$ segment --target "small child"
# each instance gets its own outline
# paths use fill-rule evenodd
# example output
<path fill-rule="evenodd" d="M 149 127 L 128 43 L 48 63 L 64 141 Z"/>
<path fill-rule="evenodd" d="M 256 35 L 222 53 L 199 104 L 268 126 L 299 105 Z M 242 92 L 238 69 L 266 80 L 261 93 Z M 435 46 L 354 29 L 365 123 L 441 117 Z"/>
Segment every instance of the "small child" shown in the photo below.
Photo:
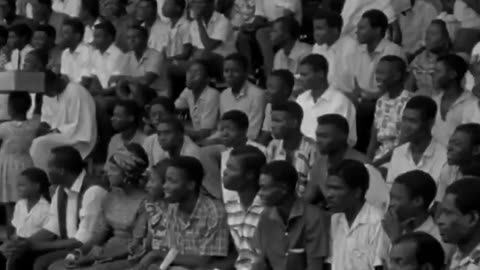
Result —
<path fill-rule="evenodd" d="M 31 106 L 32 102 L 30 94 L 26 92 L 12 92 L 8 98 L 8 110 L 11 120 L 0 124 L 0 139 L 1 143 L 0 156 L 0 203 L 6 204 L 7 221 L 10 222 L 15 202 L 18 200 L 16 181 L 20 173 L 27 168 L 33 167 L 33 162 L 29 152 L 30 147 L 38 129 L 39 125 L 38 119 L 34 120 L 27 120 L 27 113 Z"/>
<path fill-rule="evenodd" d="M 16 203 L 13 215 L 12 224 L 15 229 L 15 236 L 18 238 L 28 238 L 42 229 L 48 218 L 50 206 L 49 182 L 47 174 L 43 170 L 33 167 L 22 171 L 18 178 L 17 187 L 19 197 L 19 201 Z"/>

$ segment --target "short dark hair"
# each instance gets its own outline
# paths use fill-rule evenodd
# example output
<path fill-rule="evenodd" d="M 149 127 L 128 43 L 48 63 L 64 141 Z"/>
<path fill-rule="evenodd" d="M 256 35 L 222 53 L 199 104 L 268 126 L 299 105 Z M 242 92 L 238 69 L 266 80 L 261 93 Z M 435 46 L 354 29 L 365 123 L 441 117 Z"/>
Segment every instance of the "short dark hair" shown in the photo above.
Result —
<path fill-rule="evenodd" d="M 249 145 L 245 145 L 243 146 L 236 147 L 230 152 L 230 157 L 239 157 L 241 164 L 243 170 L 247 170 L 254 173 L 257 180 L 260 175 L 262 168 L 266 163 L 266 158 L 263 152 L 256 147 Z"/>
<path fill-rule="evenodd" d="M 120 100 L 116 102 L 115 106 L 121 107 L 124 108 L 127 113 L 128 114 L 134 117 L 134 121 L 138 124 L 140 120 L 140 116 L 142 115 L 142 111 L 140 107 L 135 101 L 131 100 Z"/>
<path fill-rule="evenodd" d="M 416 260 L 419 266 L 427 264 L 431 264 L 434 270 L 443 269 L 445 262 L 445 253 L 443 248 L 439 241 L 435 239 L 432 235 L 424 232 L 413 232 L 402 235 L 394 241 L 394 245 L 410 242 L 414 243 L 416 247 L 415 250 L 415 254 Z"/>
<path fill-rule="evenodd" d="M 388 55 L 381 58 L 380 61 L 386 62 L 390 64 L 393 64 L 396 70 L 402 74 L 404 77 L 407 72 L 407 64 L 401 57 L 392 55 Z"/>
<path fill-rule="evenodd" d="M 37 59 L 41 60 L 40 61 L 44 68 L 45 67 L 48 65 L 49 60 L 49 56 L 48 51 L 41 49 L 35 49 L 27 53 L 27 55 L 34 55 Z"/>
<path fill-rule="evenodd" d="M 387 16 L 382 11 L 375 9 L 371 9 L 373 10 L 369 10 L 364 13 L 363 12 L 362 18 L 368 20 L 371 27 L 374 28 L 380 28 L 381 32 L 381 33 L 384 37 L 388 29 L 389 23 Z"/>
<path fill-rule="evenodd" d="M 174 130 L 180 133 L 185 133 L 185 129 L 183 124 L 181 120 L 178 117 L 174 116 L 164 116 L 166 117 L 161 117 L 158 124 L 167 124 L 171 126 Z"/>
<path fill-rule="evenodd" d="M 420 111 L 422 117 L 424 121 L 434 121 L 436 117 L 437 111 L 437 106 L 435 102 L 432 98 L 424 96 L 413 96 L 407 103 L 405 107 L 405 109 L 410 109 Z"/>
<path fill-rule="evenodd" d="M 423 205 L 425 209 L 428 209 L 431 203 L 435 197 L 437 189 L 434 179 L 427 173 L 420 170 L 414 170 L 401 174 L 395 178 L 394 182 L 403 185 L 408 190 L 409 196 L 411 199 L 419 197 L 423 199 Z"/>
<path fill-rule="evenodd" d="M 72 146 L 60 146 L 52 149 L 51 152 L 54 156 L 53 161 L 54 165 L 65 170 L 70 173 L 77 174 L 81 173 L 85 166 L 82 157 L 80 153 L 77 149 Z"/>
<path fill-rule="evenodd" d="M 438 63 L 442 63 L 449 69 L 455 72 L 456 74 L 456 82 L 461 83 L 464 78 L 466 73 L 468 70 L 468 65 L 466 61 L 461 57 L 455 54 L 448 54 L 446 55 L 440 56 L 437 60 Z"/>
<path fill-rule="evenodd" d="M 343 27 L 343 20 L 342 16 L 338 13 L 325 9 L 318 9 L 314 15 L 314 20 L 325 20 L 329 28 L 334 28 L 341 32 Z"/>
<path fill-rule="evenodd" d="M 54 27 L 50 25 L 44 24 L 46 25 L 39 25 L 35 28 L 34 32 L 42 32 L 46 34 L 47 36 L 48 37 L 54 40 L 55 40 L 56 36 L 56 31 Z"/>
<path fill-rule="evenodd" d="M 146 2 L 150 4 L 151 6 L 152 4 L 152 9 L 155 10 L 157 10 L 157 7 L 158 5 L 156 0 L 141 0 L 138 2 Z"/>
<path fill-rule="evenodd" d="M 45 6 L 51 10 L 52 10 L 52 0 L 36 0 L 39 2 L 37 3 Z"/>
<path fill-rule="evenodd" d="M 17 36 L 23 38 L 29 43 L 31 40 L 33 33 L 31 28 L 26 24 L 15 24 L 17 25 L 13 25 L 7 30 L 10 32 L 16 33 L 14 34 Z"/>
<path fill-rule="evenodd" d="M 474 146 L 480 146 L 480 124 L 476 123 L 467 123 L 469 124 L 464 124 L 457 126 L 455 132 L 462 132 L 467 134 L 470 138 L 471 144 Z"/>
<path fill-rule="evenodd" d="M 82 38 L 83 38 L 85 31 L 85 27 L 83 23 L 79 19 L 75 18 L 69 18 L 64 21 L 63 26 L 66 26 L 71 27 L 73 32 L 77 34 L 80 34 Z"/>
<path fill-rule="evenodd" d="M 235 124 L 236 127 L 241 130 L 247 131 L 249 127 L 249 121 L 248 117 L 244 112 L 237 110 L 231 110 L 224 113 L 221 118 L 222 121 L 230 121 Z"/>
<path fill-rule="evenodd" d="M 324 114 L 326 115 L 319 116 L 317 119 L 317 124 L 320 125 L 329 125 L 333 126 L 347 136 L 348 136 L 349 132 L 349 126 L 347 121 L 346 118 L 338 114 Z"/>
<path fill-rule="evenodd" d="M 189 66 L 190 67 L 194 65 L 199 65 L 203 67 L 205 71 L 207 76 L 210 77 L 212 73 L 210 63 L 204 59 L 195 59 L 193 60 L 192 60 Z"/>
<path fill-rule="evenodd" d="M 328 75 L 329 67 L 328 62 L 326 58 L 324 56 L 317 54 L 311 54 L 302 59 L 300 63 L 300 64 L 309 66 L 314 72 L 323 72 Z"/>
<path fill-rule="evenodd" d="M 278 78 L 283 81 L 290 91 L 290 93 L 288 93 L 288 96 L 290 96 L 293 89 L 295 85 L 295 78 L 292 72 L 288 70 L 284 69 L 276 69 L 278 70 L 273 70 L 270 75 L 271 77 L 275 77 Z"/>
<path fill-rule="evenodd" d="M 186 1 L 184 0 L 174 0 L 175 5 L 179 6 L 182 10 L 185 10 L 186 6 Z"/>
<path fill-rule="evenodd" d="M 149 108 L 150 108 L 155 105 L 159 105 L 163 107 L 164 107 L 165 110 L 170 113 L 173 114 L 175 113 L 175 107 L 174 103 L 170 98 L 162 96 L 154 98 L 151 103 L 148 104 Z"/>
<path fill-rule="evenodd" d="M 40 188 L 40 193 L 47 201 L 51 200 L 50 196 L 50 192 L 49 190 L 50 184 L 48 176 L 46 172 L 41 169 L 35 167 L 31 167 L 22 171 L 20 174 L 21 175 L 25 177 L 30 181 L 33 183 L 38 184 Z"/>
<path fill-rule="evenodd" d="M 277 160 L 278 161 L 273 161 L 265 165 L 260 173 L 270 176 L 272 179 L 272 181 L 286 185 L 288 191 L 293 194 L 296 192 L 296 187 L 298 179 L 298 174 L 296 170 L 289 162 L 285 161 Z"/>
<path fill-rule="evenodd" d="M 244 55 L 240 53 L 234 53 L 229 55 L 225 58 L 224 62 L 228 61 L 232 61 L 235 62 L 241 66 L 244 71 L 248 71 L 249 67 L 249 63 L 248 58 Z"/>
<path fill-rule="evenodd" d="M 22 92 L 11 92 L 8 97 L 8 101 L 9 107 L 13 109 L 16 113 L 22 114 L 26 114 L 30 108 L 32 104 L 32 100 L 30 94 L 27 92 L 20 91 Z"/>
<path fill-rule="evenodd" d="M 144 27 L 140 25 L 136 24 L 129 26 L 129 28 L 130 30 L 134 30 L 139 31 L 142 37 L 146 40 L 148 40 L 149 36 L 149 34 L 148 30 Z"/>
<path fill-rule="evenodd" d="M 304 115 L 302 107 L 297 103 L 293 101 L 289 101 L 279 104 L 273 104 L 272 107 L 272 111 L 281 111 L 285 112 L 291 117 L 298 121 L 300 125 L 303 120 L 303 115 Z"/>
<path fill-rule="evenodd" d="M 100 14 L 100 9 L 99 2 L 101 1 L 95 0 L 81 0 L 81 8 L 84 10 L 88 11 L 88 13 L 95 18 L 97 18 Z"/>
<path fill-rule="evenodd" d="M 299 23 L 295 18 L 294 16 L 284 16 L 275 20 L 273 23 L 277 23 L 281 24 L 283 29 L 295 40 L 299 38 L 301 28 Z"/>
<path fill-rule="evenodd" d="M 182 170 L 188 180 L 192 181 L 195 183 L 197 191 L 201 188 L 204 175 L 205 174 L 204 169 L 201 163 L 197 158 L 186 156 L 181 156 L 171 160 L 168 167 L 173 167 Z"/>
<path fill-rule="evenodd" d="M 467 214 L 471 212 L 476 212 L 480 215 L 480 179 L 476 177 L 467 177 L 456 181 L 446 188 L 446 194 L 450 194 L 455 195 L 455 204 L 457 209 L 463 214 Z"/>
<path fill-rule="evenodd" d="M 330 176 L 336 176 L 342 179 L 347 186 L 352 190 L 357 188 L 361 190 L 363 195 L 364 196 L 369 188 L 369 182 L 370 178 L 369 173 L 367 169 L 364 164 L 358 161 L 346 159 L 342 161 L 336 166 L 330 169 L 328 172 Z"/>
<path fill-rule="evenodd" d="M 103 22 L 96 24 L 94 27 L 95 30 L 102 30 L 114 40 L 116 35 L 116 30 L 113 24 L 109 21 L 103 21 Z"/>

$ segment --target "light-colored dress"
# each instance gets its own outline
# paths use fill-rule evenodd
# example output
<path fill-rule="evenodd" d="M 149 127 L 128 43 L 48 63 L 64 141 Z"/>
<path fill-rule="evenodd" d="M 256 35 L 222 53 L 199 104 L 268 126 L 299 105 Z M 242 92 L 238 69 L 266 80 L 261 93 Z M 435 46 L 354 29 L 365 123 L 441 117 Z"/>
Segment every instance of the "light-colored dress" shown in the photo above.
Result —
<path fill-rule="evenodd" d="M 28 152 L 37 131 L 39 124 L 39 120 L 29 120 L 27 121 L 9 121 L 0 124 L 0 139 L 2 142 L 0 152 L 0 202 L 4 203 L 9 202 L 16 202 L 18 199 L 16 184 L 16 180 L 21 171 L 25 169 L 33 166 L 32 158 Z"/>

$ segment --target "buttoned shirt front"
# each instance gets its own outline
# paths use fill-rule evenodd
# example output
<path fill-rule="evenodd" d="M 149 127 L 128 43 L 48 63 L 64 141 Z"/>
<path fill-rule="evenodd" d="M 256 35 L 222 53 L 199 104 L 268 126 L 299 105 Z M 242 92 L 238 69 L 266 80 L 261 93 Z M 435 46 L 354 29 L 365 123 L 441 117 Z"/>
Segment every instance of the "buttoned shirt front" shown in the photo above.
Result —
<path fill-rule="evenodd" d="M 88 44 L 80 43 L 75 49 L 74 51 L 70 51 L 68 48 L 63 51 L 61 58 L 61 66 L 60 70 L 61 74 L 66 75 L 70 80 L 70 81 L 78 83 L 81 82 L 82 77 L 90 76 L 90 72 L 89 70 L 90 66 L 90 62 L 92 54 L 92 49 Z"/>
<path fill-rule="evenodd" d="M 310 54 L 313 48 L 308 44 L 298 41 L 296 41 L 293 47 L 287 56 L 284 49 L 282 48 L 275 54 L 274 58 L 274 62 L 273 66 L 274 70 L 283 69 L 288 70 L 294 74 L 299 74 L 299 68 L 300 64 L 304 57 Z"/>
<path fill-rule="evenodd" d="M 432 138 L 431 142 L 424 152 L 418 163 L 415 163 L 412 157 L 410 147 L 410 143 L 406 143 L 396 148 L 393 152 L 390 164 L 395 164 L 389 168 L 387 178 L 387 183 L 391 186 L 397 176 L 412 170 L 420 170 L 430 174 L 437 184 L 438 183 L 441 170 L 447 159 L 446 152 L 446 148 L 441 144 Z"/>
<path fill-rule="evenodd" d="M 162 77 L 164 74 L 163 65 L 165 64 L 165 60 L 162 54 L 156 50 L 151 48 L 147 48 L 143 53 L 140 59 L 137 58 L 135 52 L 131 51 L 126 54 L 119 68 L 121 69 L 120 74 L 135 77 L 142 77 L 149 73 L 154 74 L 158 76 L 153 82 L 150 87 L 156 90 L 162 90 Z"/>
<path fill-rule="evenodd" d="M 452 258 L 452 260 L 449 267 L 448 266 L 448 270 L 476 270 L 480 269 L 480 243 L 471 253 L 466 256 L 457 248 Z"/>
<path fill-rule="evenodd" d="M 92 56 L 91 66 L 89 71 L 91 76 L 96 75 L 98 78 L 103 88 L 105 89 L 109 87 L 109 79 L 114 75 L 120 75 L 121 73 L 122 63 L 124 63 L 125 54 L 115 45 L 113 43 L 106 51 L 102 53 L 97 49 L 93 51 Z"/>
<path fill-rule="evenodd" d="M 235 40 L 233 37 L 233 31 L 232 26 L 230 22 L 224 15 L 217 12 L 214 12 L 208 23 L 202 22 L 210 39 L 211 39 L 223 42 L 220 46 L 212 51 L 223 56 L 227 56 L 235 51 Z M 193 21 L 190 26 L 190 38 L 192 46 L 202 50 L 206 48 L 205 47 L 200 37 L 198 21 Z"/>
<path fill-rule="evenodd" d="M 388 244 L 387 237 L 383 230 L 382 223 L 383 213 L 378 209 L 366 203 L 365 203 L 355 218 L 350 227 L 344 213 L 334 213 L 331 218 L 330 234 L 331 239 L 330 252 L 331 254 L 328 260 L 330 262 L 332 270 L 347 270 L 368 269 L 372 270 L 378 266 L 382 266 L 382 260 L 385 256 L 388 248 Z"/>
<path fill-rule="evenodd" d="M 83 196 L 80 209 L 78 207 L 78 198 L 86 173 L 84 170 L 77 178 L 70 189 L 64 189 L 67 195 L 66 218 L 66 230 L 68 238 L 74 238 L 84 244 L 93 238 L 99 215 L 101 214 L 103 201 L 107 194 L 106 190 L 98 186 L 92 186 L 86 190 Z M 60 236 L 58 205 L 58 192 L 56 192 L 52 199 L 48 221 L 43 228 L 56 235 Z"/>
<path fill-rule="evenodd" d="M 353 104 L 344 94 L 330 86 L 315 102 L 311 92 L 311 90 L 306 91 L 297 98 L 297 103 L 302 107 L 304 114 L 303 120 L 301 126 L 301 130 L 304 135 L 316 140 L 317 117 L 327 114 L 338 114 L 344 117 L 349 124 L 349 134 L 348 139 L 349 145 L 355 145 L 357 140 L 356 123 L 356 110 Z"/>
<path fill-rule="evenodd" d="M 212 129 L 216 127 L 218 121 L 219 113 L 220 94 L 219 91 L 208 86 L 207 86 L 200 95 L 196 101 L 192 90 L 186 89 L 181 93 L 179 97 L 175 102 L 175 107 L 178 109 L 188 109 L 192 120 L 194 130 L 208 129 Z"/>

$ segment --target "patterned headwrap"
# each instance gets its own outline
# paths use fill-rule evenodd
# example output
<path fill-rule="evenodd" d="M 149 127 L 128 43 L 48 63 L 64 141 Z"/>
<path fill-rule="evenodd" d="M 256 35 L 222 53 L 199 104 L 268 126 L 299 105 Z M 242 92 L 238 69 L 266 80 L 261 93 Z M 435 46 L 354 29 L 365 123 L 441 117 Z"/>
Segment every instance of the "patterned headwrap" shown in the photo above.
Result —
<path fill-rule="evenodd" d="M 128 183 L 139 184 L 144 177 L 146 170 L 148 167 L 148 160 L 146 155 L 143 149 L 140 145 L 134 144 L 129 144 L 124 148 L 114 153 L 108 160 L 109 165 L 112 165 L 120 168 L 125 176 L 125 182 Z"/>

